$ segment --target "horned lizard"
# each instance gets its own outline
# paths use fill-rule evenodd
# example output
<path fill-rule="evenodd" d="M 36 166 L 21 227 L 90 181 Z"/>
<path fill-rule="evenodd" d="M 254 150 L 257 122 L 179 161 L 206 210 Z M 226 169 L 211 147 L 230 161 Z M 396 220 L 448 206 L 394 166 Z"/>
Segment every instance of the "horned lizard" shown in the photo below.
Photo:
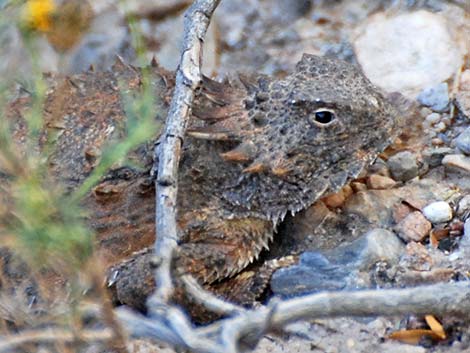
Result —
<path fill-rule="evenodd" d="M 402 122 L 401 113 L 387 99 L 356 67 L 344 62 L 305 54 L 292 73 L 281 80 L 262 75 L 242 76 L 238 79 L 221 83 L 205 78 L 195 100 L 180 163 L 177 219 L 182 241 L 180 245 L 175 267 L 182 271 L 191 273 L 201 282 L 233 300 L 240 302 L 246 301 L 241 289 L 251 291 L 251 300 L 266 284 L 266 276 L 254 276 L 243 271 L 269 246 L 276 228 L 287 213 L 295 213 L 310 206 L 322 196 L 336 191 L 358 175 L 397 135 Z M 154 242 L 154 184 L 149 172 L 152 164 L 153 147 L 159 136 L 132 153 L 145 167 L 141 169 L 124 166 L 111 170 L 82 202 L 89 215 L 88 224 L 97 234 L 98 249 L 107 265 L 113 268 L 113 284 L 118 301 L 142 308 L 147 295 L 152 290 L 153 280 L 148 262 L 148 251 L 141 251 Z M 51 175 L 72 189 L 80 185 L 97 164 L 102 146 L 120 132 L 119 127 L 126 122 L 118 82 L 125 82 L 125 90 L 138 90 L 141 83 L 141 72 L 119 61 L 110 72 L 89 72 L 65 78 L 50 77 L 50 87 L 45 106 L 45 135 L 51 129 L 59 130 L 54 152 L 49 156 Z M 157 119 L 164 120 L 174 84 L 172 74 L 155 66 L 152 71 Z M 20 121 L 29 100 L 19 99 L 11 104 L 9 117 Z M 20 123 L 14 134 L 20 136 L 22 128 Z"/>

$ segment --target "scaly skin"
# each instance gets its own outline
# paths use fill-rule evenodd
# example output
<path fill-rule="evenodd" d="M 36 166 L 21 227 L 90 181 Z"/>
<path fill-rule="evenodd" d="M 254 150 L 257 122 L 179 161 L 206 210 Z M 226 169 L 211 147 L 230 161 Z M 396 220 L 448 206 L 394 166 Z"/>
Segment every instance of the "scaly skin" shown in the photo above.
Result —
<path fill-rule="evenodd" d="M 269 245 L 276 227 L 288 212 L 295 213 L 311 205 L 322 196 L 336 191 L 358 175 L 397 135 L 401 122 L 400 113 L 356 68 L 346 63 L 304 54 L 293 73 L 281 80 L 264 76 L 242 77 L 236 82 L 217 83 L 206 78 L 196 98 L 187 137 L 184 143 L 180 169 L 177 219 L 182 241 L 175 264 L 179 271 L 188 272 L 218 293 L 243 304 L 252 299 L 262 290 L 273 267 L 270 263 L 258 270 L 244 271 Z M 133 152 L 132 157 L 145 166 L 141 171 L 125 166 L 112 170 L 83 201 L 89 215 L 88 224 L 96 231 L 99 251 L 108 266 L 113 266 L 113 280 L 118 301 L 142 308 L 146 296 L 153 288 L 148 251 L 132 254 L 154 243 L 154 187 L 149 172 L 152 162 L 153 145 L 155 140 Z M 119 62 L 110 73 L 86 73 L 66 79 L 53 79 L 46 105 L 45 139 L 50 138 L 49 129 L 59 129 L 55 151 L 50 157 L 51 175 L 71 189 L 77 187 L 96 165 L 103 144 L 121 132 L 119 128 L 126 120 L 117 81 L 124 82 L 128 90 L 139 89 L 140 72 Z M 158 119 L 165 117 L 173 85 L 172 75 L 156 66 L 153 73 Z M 13 102 L 10 112 L 11 117 L 20 122 L 27 100 Z M 22 134 L 19 127 L 15 134 Z"/>

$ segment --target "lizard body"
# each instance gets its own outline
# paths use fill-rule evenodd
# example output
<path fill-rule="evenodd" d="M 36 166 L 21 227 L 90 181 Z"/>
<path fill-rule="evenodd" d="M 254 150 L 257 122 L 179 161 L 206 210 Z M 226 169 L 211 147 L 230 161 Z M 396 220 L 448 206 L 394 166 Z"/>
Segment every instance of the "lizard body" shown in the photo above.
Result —
<path fill-rule="evenodd" d="M 258 293 L 266 282 L 266 276 L 257 277 L 245 269 L 268 247 L 277 226 L 287 213 L 295 213 L 308 207 L 321 197 L 336 191 L 353 179 L 383 151 L 397 135 L 402 121 L 399 110 L 355 67 L 347 63 L 305 54 L 294 71 L 281 80 L 263 76 L 241 76 L 238 81 L 219 83 L 205 78 L 195 100 L 187 136 L 184 142 L 178 182 L 178 225 L 182 240 L 176 261 L 180 271 L 191 273 L 201 282 L 223 295 L 240 302 L 248 301 L 240 294 L 242 289 Z M 77 188 L 95 167 L 100 157 L 100 150 L 111 140 L 124 134 L 122 127 L 126 122 L 121 90 L 140 90 L 141 72 L 118 61 L 111 71 L 103 73 L 90 72 L 63 79 L 52 78 L 45 105 L 45 140 L 54 138 L 55 149 L 49 157 L 51 176 L 71 189 Z M 153 279 L 148 263 L 149 251 L 141 251 L 154 242 L 154 185 L 149 173 L 155 140 L 131 153 L 144 166 L 140 169 L 124 166 L 111 170 L 82 202 L 89 215 L 87 222 L 97 235 L 98 250 L 108 266 L 113 266 L 118 301 L 142 308 L 147 295 L 153 288 Z M 155 66 L 152 70 L 152 86 L 155 92 L 154 108 L 160 121 L 165 117 L 174 84 L 172 74 Z M 20 122 L 28 104 L 28 99 L 14 101 L 10 106 L 9 117 Z M 23 125 L 18 123 L 14 132 L 17 141 L 21 140 Z"/>

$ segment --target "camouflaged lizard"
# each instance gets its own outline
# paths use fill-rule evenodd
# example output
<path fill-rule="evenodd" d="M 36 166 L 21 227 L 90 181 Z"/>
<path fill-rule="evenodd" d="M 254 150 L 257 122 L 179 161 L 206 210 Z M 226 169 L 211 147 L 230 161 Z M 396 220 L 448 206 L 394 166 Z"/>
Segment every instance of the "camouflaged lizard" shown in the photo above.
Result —
<path fill-rule="evenodd" d="M 251 271 L 244 270 L 257 259 L 263 249 L 268 249 L 276 228 L 288 212 L 293 214 L 310 206 L 321 197 L 337 191 L 355 177 L 384 150 L 398 134 L 402 122 L 401 113 L 358 69 L 349 63 L 305 54 L 292 73 L 281 80 L 262 75 L 242 76 L 235 80 L 221 83 L 205 78 L 195 100 L 180 163 L 177 220 L 182 241 L 178 251 L 175 267 L 194 276 L 207 287 L 232 300 L 243 303 L 253 300 L 264 288 L 271 272 L 263 273 L 262 267 Z M 111 170 L 82 202 L 89 215 L 88 224 L 97 234 L 98 250 L 107 266 L 112 266 L 112 284 L 119 302 L 142 308 L 154 285 L 148 248 L 154 241 L 155 191 L 151 171 L 154 139 L 131 154 L 146 167 L 139 169 L 124 166 Z M 141 85 L 141 71 L 118 61 L 109 72 L 89 72 L 65 78 L 51 77 L 45 107 L 45 131 L 52 129 L 60 131 L 49 159 L 51 172 L 55 179 L 72 189 L 80 185 L 98 163 L 101 148 L 119 132 L 119 127 L 126 122 L 119 82 L 124 82 L 125 90 L 139 90 Z M 152 85 L 156 99 L 153 108 L 162 122 L 166 114 L 174 83 L 172 74 L 155 65 L 152 69 Z M 19 99 L 11 104 L 9 117 L 20 120 L 29 99 Z M 20 140 L 21 131 L 19 127 L 15 133 Z"/>

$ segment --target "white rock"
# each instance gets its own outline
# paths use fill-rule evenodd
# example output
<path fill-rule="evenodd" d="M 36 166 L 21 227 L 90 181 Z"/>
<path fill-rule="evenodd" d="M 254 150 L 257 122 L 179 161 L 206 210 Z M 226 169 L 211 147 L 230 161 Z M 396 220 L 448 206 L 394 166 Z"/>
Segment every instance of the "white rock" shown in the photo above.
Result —
<path fill-rule="evenodd" d="M 426 116 L 425 121 L 430 125 L 434 125 L 440 121 L 441 117 L 442 116 L 438 113 L 434 112 Z"/>
<path fill-rule="evenodd" d="M 378 13 L 356 29 L 352 39 L 355 51 L 359 62 L 366 75 L 375 84 L 388 91 L 398 91 L 413 99 L 425 88 L 436 85 L 446 80 L 454 74 L 462 64 L 463 56 L 463 51 L 458 39 L 452 34 L 454 24 L 441 15 L 422 10 L 391 17 L 384 13 Z"/>
<path fill-rule="evenodd" d="M 423 209 L 423 214 L 430 222 L 434 224 L 439 223 L 446 222 L 451 220 L 453 215 L 452 210 L 450 206 L 447 202 L 443 201 L 438 201 L 430 204 Z"/>

